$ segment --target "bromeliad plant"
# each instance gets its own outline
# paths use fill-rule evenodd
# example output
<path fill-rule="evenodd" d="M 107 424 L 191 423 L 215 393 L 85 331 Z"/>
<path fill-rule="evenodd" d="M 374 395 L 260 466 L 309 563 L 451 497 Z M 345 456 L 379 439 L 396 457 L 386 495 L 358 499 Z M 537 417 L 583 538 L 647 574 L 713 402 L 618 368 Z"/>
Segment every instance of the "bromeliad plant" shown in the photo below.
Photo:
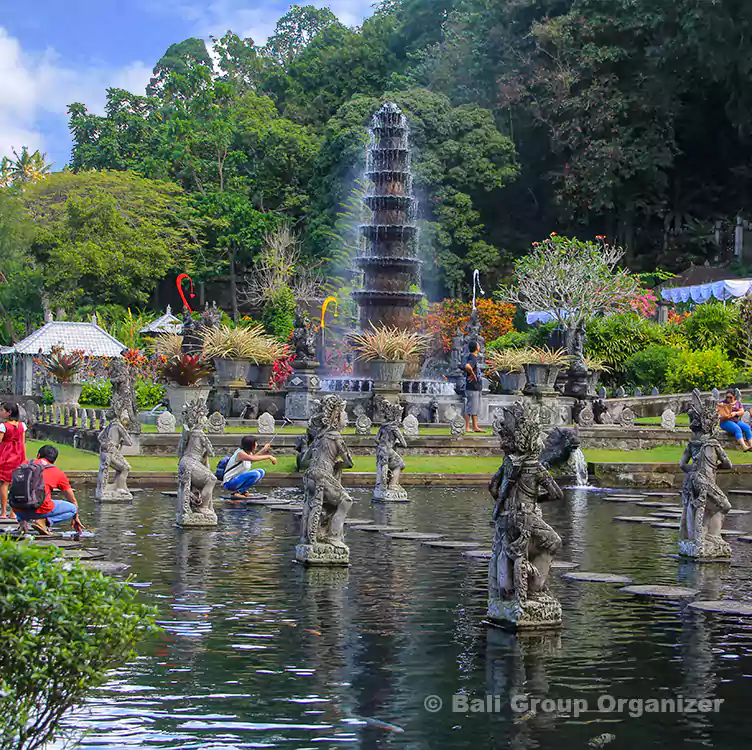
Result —
<path fill-rule="evenodd" d="M 67 354 L 61 346 L 53 346 L 48 354 L 39 356 L 34 359 L 35 364 L 39 365 L 48 375 L 59 383 L 64 384 L 72 383 L 77 376 L 82 372 L 85 362 L 85 352 L 77 349 Z"/>
<path fill-rule="evenodd" d="M 363 361 L 385 360 L 398 362 L 407 360 L 422 353 L 428 348 L 428 338 L 422 334 L 384 326 L 376 327 L 372 325 L 370 330 L 353 334 L 349 337 L 351 347 L 354 351 L 356 359 Z"/>
<path fill-rule="evenodd" d="M 171 357 L 160 356 L 157 365 L 158 373 L 164 381 L 180 386 L 189 387 L 198 385 L 200 381 L 211 374 L 211 369 L 206 361 L 199 355 L 182 354 Z"/>

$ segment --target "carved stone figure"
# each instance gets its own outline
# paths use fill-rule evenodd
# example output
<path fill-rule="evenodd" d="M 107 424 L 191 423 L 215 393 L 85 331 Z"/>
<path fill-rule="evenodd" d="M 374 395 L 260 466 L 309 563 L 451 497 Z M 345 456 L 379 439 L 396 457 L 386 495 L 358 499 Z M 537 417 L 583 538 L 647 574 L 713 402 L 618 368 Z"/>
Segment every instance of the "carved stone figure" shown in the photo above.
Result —
<path fill-rule="evenodd" d="M 461 417 L 457 416 L 450 421 L 450 432 L 453 437 L 459 437 L 464 436 L 465 432 L 465 420 Z"/>
<path fill-rule="evenodd" d="M 184 527 L 217 526 L 217 517 L 213 507 L 213 492 L 217 479 L 209 464 L 209 460 L 214 454 L 213 448 L 205 430 L 207 423 L 207 410 L 205 402 L 197 400 L 186 402 L 183 418 L 183 428 L 178 449 L 178 509 L 176 521 L 177 525 Z"/>
<path fill-rule="evenodd" d="M 293 344 L 295 351 L 295 362 L 312 362 L 316 361 L 316 347 L 315 336 L 312 330 L 310 318 L 306 312 L 297 308 L 293 332 Z"/>
<path fill-rule="evenodd" d="M 195 321 L 190 312 L 186 309 L 184 312 L 182 328 L 181 331 L 183 338 L 181 349 L 183 354 L 192 355 L 197 355 L 202 351 L 203 343 L 199 330 L 199 326 L 196 320 Z"/>
<path fill-rule="evenodd" d="M 127 431 L 134 434 L 139 434 L 141 430 L 136 403 L 135 388 L 130 366 L 124 358 L 115 358 L 110 365 L 109 374 L 112 385 L 111 410 L 118 415 Z"/>
<path fill-rule="evenodd" d="M 404 434 L 408 437 L 419 437 L 419 422 L 416 416 L 412 414 L 408 414 L 404 419 L 402 423 Z"/>
<path fill-rule="evenodd" d="M 661 416 L 661 425 L 662 429 L 667 430 L 674 431 L 676 428 L 676 415 L 672 409 L 666 408 L 663 412 Z"/>
<path fill-rule="evenodd" d="M 364 413 L 356 418 L 355 423 L 355 430 L 357 435 L 370 435 L 372 427 L 372 422 Z"/>
<path fill-rule="evenodd" d="M 390 502 L 407 502 L 407 492 L 399 485 L 400 476 L 406 465 L 404 460 L 397 450 L 398 447 L 408 447 L 400 427 L 400 419 L 402 410 L 399 404 L 384 404 L 385 421 L 379 429 L 376 438 L 376 484 L 373 496 L 373 501 Z"/>
<path fill-rule="evenodd" d="M 540 457 L 540 461 L 541 465 L 548 469 L 555 469 L 568 463 L 573 452 L 581 446 L 581 442 L 579 432 L 576 428 L 568 428 L 556 427 L 548 435 L 545 440 Z"/>
<path fill-rule="evenodd" d="M 231 416 L 231 405 L 232 399 L 229 390 L 223 390 L 216 395 L 216 409 L 223 417 L 227 418 Z"/>
<path fill-rule="evenodd" d="M 275 429 L 275 421 L 273 416 L 269 412 L 265 412 L 258 417 L 258 433 L 266 435 L 269 434 L 273 434 Z"/>
<path fill-rule="evenodd" d="M 252 393 L 249 397 L 245 405 L 241 418 L 244 420 L 253 420 L 258 418 L 259 410 L 259 400 L 256 394 Z"/>
<path fill-rule="evenodd" d="M 133 496 L 127 487 L 127 478 L 131 468 L 129 464 L 122 454 L 122 445 L 132 445 L 132 438 L 124 426 L 122 420 L 125 414 L 120 415 L 111 409 L 108 413 L 109 423 L 101 431 L 98 436 L 100 448 L 99 456 L 100 462 L 95 498 L 101 502 L 120 502 L 132 500 Z M 110 469 L 115 473 L 110 481 Z"/>
<path fill-rule="evenodd" d="M 629 407 L 625 408 L 619 413 L 618 422 L 621 426 L 628 427 L 635 427 L 635 414 Z"/>
<path fill-rule="evenodd" d="M 227 421 L 223 415 L 219 411 L 215 411 L 209 416 L 207 424 L 207 432 L 214 434 L 220 434 L 225 432 Z"/>
<path fill-rule="evenodd" d="M 305 435 L 300 436 L 296 442 L 295 446 L 296 454 L 296 472 L 304 472 L 310 460 L 311 451 L 316 435 L 322 430 L 322 404 L 321 400 L 314 399 L 311 405 L 311 414 L 309 418 Z"/>
<path fill-rule="evenodd" d="M 726 453 L 714 435 L 720 423 L 715 398 L 704 399 L 696 389 L 692 395 L 692 402 L 688 410 L 692 437 L 686 448 L 679 467 L 686 473 L 682 489 L 683 508 L 679 540 L 679 555 L 697 559 L 731 559 L 731 548 L 721 535 L 723 523 L 732 506 L 716 481 L 717 469 L 731 469 L 732 465 Z"/>
<path fill-rule="evenodd" d="M 157 433 L 172 433 L 176 432 L 176 417 L 170 412 L 166 410 L 158 414 L 156 420 Z"/>
<path fill-rule="evenodd" d="M 561 538 L 543 519 L 539 505 L 540 501 L 563 499 L 563 493 L 548 471 L 540 463 L 542 445 L 540 421 L 535 407 L 518 402 L 505 411 L 504 418 L 494 423 L 494 430 L 499 436 L 504 457 L 502 464 L 489 485 L 489 490 L 495 501 L 493 516 L 496 525 L 489 570 L 489 596 L 488 617 L 491 623 L 513 630 L 558 627 L 561 623 L 561 605 L 549 592 L 547 586 L 551 565 L 562 544 Z"/>
<path fill-rule="evenodd" d="M 589 402 L 579 401 L 573 409 L 573 414 L 574 420 L 580 427 L 592 427 L 595 423 L 594 411 Z"/>
<path fill-rule="evenodd" d="M 623 386 L 619 386 L 615 392 L 615 397 L 618 398 L 623 398 L 626 396 L 626 392 Z"/>
<path fill-rule="evenodd" d="M 462 360 L 464 340 L 464 335 L 458 327 L 452 340 L 451 361 L 451 371 L 461 371 L 462 367 Z"/>
<path fill-rule="evenodd" d="M 565 395 L 571 396 L 582 399 L 589 395 L 588 370 L 584 360 L 586 341 L 586 334 L 584 328 L 580 325 L 567 328 L 565 338 L 567 352 L 570 358 L 570 365 L 566 372 L 566 381 L 564 389 Z"/>
<path fill-rule="evenodd" d="M 438 400 L 434 396 L 431 400 L 429 404 L 430 418 L 430 422 L 434 424 L 439 423 L 439 404 Z"/>
<path fill-rule="evenodd" d="M 349 550 L 343 539 L 344 523 L 352 503 L 352 499 L 342 485 L 341 479 L 343 468 L 352 468 L 353 461 L 340 432 L 347 423 L 345 401 L 336 396 L 328 395 L 322 400 L 317 419 L 320 426 L 311 446 L 303 480 L 304 499 L 301 540 L 296 549 L 296 560 L 307 565 L 349 565 Z"/>
<path fill-rule="evenodd" d="M 210 308 L 207 301 L 205 304 L 204 311 L 201 313 L 202 325 L 207 328 L 217 328 L 221 325 L 222 315 L 222 311 L 217 306 L 216 301 L 213 301 Z"/>
<path fill-rule="evenodd" d="M 608 406 L 604 398 L 599 398 L 594 400 L 592 406 L 594 418 L 596 424 L 613 424 L 613 418 L 611 418 Z M 610 418 L 611 421 L 605 421 Z"/>

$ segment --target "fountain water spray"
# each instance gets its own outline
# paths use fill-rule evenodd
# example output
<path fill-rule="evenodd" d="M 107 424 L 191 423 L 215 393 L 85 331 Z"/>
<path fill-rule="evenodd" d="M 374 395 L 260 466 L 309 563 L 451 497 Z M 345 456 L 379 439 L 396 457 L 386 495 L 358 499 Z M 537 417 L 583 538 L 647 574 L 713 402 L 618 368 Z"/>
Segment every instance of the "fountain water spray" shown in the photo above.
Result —
<path fill-rule="evenodd" d="M 486 294 L 485 293 L 480 284 L 479 279 L 479 270 L 476 268 L 473 273 L 473 293 L 472 310 L 476 310 L 476 284 L 477 282 L 477 287 L 482 295 Z"/>

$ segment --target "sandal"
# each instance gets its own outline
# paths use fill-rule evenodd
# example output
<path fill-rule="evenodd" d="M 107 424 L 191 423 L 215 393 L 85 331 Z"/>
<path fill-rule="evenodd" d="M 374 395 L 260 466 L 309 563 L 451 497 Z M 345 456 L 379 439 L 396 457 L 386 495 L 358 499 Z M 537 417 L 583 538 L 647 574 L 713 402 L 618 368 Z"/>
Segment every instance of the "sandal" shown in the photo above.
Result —
<path fill-rule="evenodd" d="M 35 530 L 42 536 L 51 536 L 51 532 L 46 524 L 45 519 L 40 519 L 32 522 L 31 527 Z"/>

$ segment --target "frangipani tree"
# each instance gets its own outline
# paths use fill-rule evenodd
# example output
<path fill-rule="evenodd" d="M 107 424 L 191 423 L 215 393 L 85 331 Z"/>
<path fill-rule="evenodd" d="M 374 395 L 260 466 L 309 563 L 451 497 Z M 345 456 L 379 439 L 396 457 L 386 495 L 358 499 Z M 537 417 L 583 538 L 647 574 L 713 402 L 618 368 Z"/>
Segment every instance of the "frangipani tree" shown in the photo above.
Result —
<path fill-rule="evenodd" d="M 642 291 L 640 280 L 618 264 L 624 253 L 621 248 L 607 243 L 601 236 L 593 242 L 558 236 L 554 233 L 542 243 L 534 243 L 532 252 L 515 263 L 513 285 L 501 287 L 497 294 L 501 300 L 515 304 L 527 311 L 548 311 L 566 333 L 567 350 L 573 359 L 573 365 L 581 365 L 583 343 L 581 333 L 589 320 L 606 315 L 630 311 Z"/>

